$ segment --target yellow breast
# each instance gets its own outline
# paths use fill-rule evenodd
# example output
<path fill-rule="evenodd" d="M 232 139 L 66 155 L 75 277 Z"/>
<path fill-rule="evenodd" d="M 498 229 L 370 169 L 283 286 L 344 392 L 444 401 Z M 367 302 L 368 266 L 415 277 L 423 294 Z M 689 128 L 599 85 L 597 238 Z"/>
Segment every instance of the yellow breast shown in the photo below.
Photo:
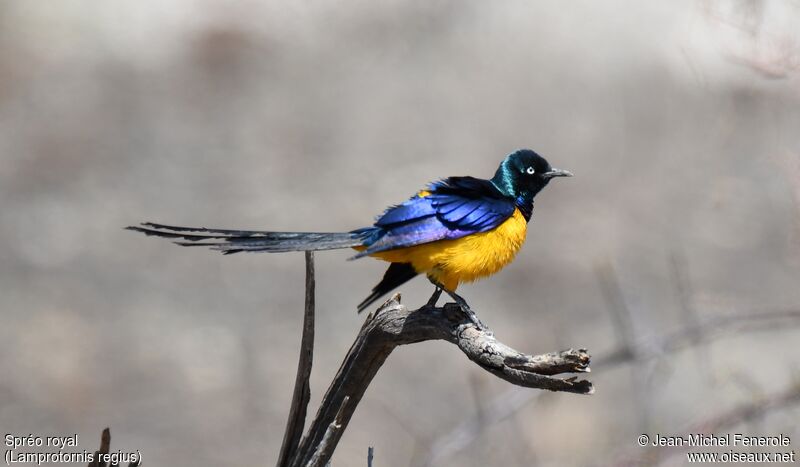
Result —
<path fill-rule="evenodd" d="M 511 262 L 524 242 L 528 223 L 517 208 L 512 216 L 493 230 L 469 235 L 455 240 L 442 240 L 407 248 L 403 248 L 376 253 L 371 256 L 390 262 L 406 262 L 411 264 L 417 272 L 427 274 L 453 292 L 461 282 L 469 282 L 495 273 Z"/>

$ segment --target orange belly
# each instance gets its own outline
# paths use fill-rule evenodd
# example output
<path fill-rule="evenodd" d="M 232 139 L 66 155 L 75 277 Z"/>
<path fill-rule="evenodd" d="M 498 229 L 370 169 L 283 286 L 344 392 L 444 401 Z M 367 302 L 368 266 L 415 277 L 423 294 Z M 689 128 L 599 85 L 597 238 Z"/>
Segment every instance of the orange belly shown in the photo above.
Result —
<path fill-rule="evenodd" d="M 471 234 L 458 239 L 437 241 L 406 248 L 402 248 L 376 253 L 370 256 L 386 261 L 395 262 L 410 263 L 418 273 L 425 273 L 451 291 L 455 291 L 460 283 L 474 281 L 480 278 L 494 274 L 512 261 L 524 242 L 528 223 L 518 208 L 513 215 L 496 228 L 486 232 Z"/>

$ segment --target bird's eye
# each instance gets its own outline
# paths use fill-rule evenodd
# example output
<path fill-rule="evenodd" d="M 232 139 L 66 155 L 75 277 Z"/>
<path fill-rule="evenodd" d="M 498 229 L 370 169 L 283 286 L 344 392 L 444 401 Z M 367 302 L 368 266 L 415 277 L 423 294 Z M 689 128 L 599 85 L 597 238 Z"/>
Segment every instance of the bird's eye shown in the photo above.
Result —
<path fill-rule="evenodd" d="M 533 167 L 529 167 L 526 169 L 526 173 L 531 175 L 535 173 L 535 169 Z"/>

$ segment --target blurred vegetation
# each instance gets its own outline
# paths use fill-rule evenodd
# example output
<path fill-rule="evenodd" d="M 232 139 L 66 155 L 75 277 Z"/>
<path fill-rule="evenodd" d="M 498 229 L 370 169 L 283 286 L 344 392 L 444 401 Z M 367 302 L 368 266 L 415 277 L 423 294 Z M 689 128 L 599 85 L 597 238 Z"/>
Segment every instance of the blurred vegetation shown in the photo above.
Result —
<path fill-rule="evenodd" d="M 577 176 L 549 187 L 537 200 L 527 244 L 515 263 L 493 278 L 459 290 L 506 343 L 535 353 L 580 346 L 599 356 L 618 347 L 621 336 L 598 270 L 611 270 L 628 315 L 628 334 L 643 339 L 680 329 L 693 319 L 795 309 L 800 305 L 800 154 L 799 5 L 789 0 L 762 2 L 573 2 L 568 6 L 540 2 L 420 1 L 356 2 L 82 1 L 40 2 L 13 0 L 0 3 L 0 415 L 4 431 L 22 433 L 79 434 L 90 451 L 101 427 L 112 426 L 116 447 L 141 450 L 145 463 L 231 465 L 271 462 L 277 457 L 294 381 L 294 364 L 302 323 L 303 255 L 218 255 L 146 239 L 121 229 L 140 220 L 215 227 L 300 230 L 345 230 L 367 225 L 385 206 L 402 200 L 433 179 L 450 175 L 490 176 L 505 153 L 529 146 Z M 601 465 L 632 449 L 641 432 L 677 434 L 696 421 L 790 384 L 796 365 L 797 326 L 783 325 L 778 329 L 733 335 L 644 364 L 634 370 L 593 365 L 594 397 L 545 394 L 480 434 L 482 449 L 463 448 L 436 465 Z M 454 348 L 447 359 L 428 357 L 445 343 L 427 343 L 396 351 L 370 388 L 335 454 L 333 465 L 364 465 L 367 446 L 375 446 L 375 465 L 411 465 L 434 441 L 509 387 L 482 374 Z M 346 262 L 348 251 L 317 255 L 318 337 L 312 387 L 313 408 L 362 322 L 354 309 L 386 267 L 375 261 Z M 738 430 L 797 436 L 798 409 L 794 405 Z M 419 279 L 402 290 L 405 304 L 421 304 L 430 293 L 430 284 Z"/>

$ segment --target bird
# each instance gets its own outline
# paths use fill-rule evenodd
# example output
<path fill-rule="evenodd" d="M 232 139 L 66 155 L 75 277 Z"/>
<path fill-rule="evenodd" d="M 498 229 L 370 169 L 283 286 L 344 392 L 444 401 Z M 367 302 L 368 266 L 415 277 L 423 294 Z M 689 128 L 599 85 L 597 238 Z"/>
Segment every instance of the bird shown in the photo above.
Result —
<path fill-rule="evenodd" d="M 228 254 L 243 252 L 270 252 L 314 251 L 353 248 L 357 253 L 350 260 L 368 256 L 391 263 L 383 277 L 356 309 L 361 312 L 383 296 L 420 274 L 425 274 L 436 289 L 427 304 L 434 307 L 443 291 L 453 298 L 467 317 L 479 328 L 485 328 L 464 298 L 455 292 L 458 286 L 496 273 L 512 261 L 524 243 L 534 207 L 534 198 L 553 178 L 574 176 L 571 172 L 552 167 L 546 159 L 531 149 L 519 149 L 506 156 L 491 179 L 462 176 L 447 177 L 431 183 L 402 203 L 390 206 L 369 226 L 345 232 L 292 232 L 258 231 L 174 226 L 147 222 L 125 228 L 149 235 L 174 239 L 176 244 L 183 246 L 204 246 Z"/>

